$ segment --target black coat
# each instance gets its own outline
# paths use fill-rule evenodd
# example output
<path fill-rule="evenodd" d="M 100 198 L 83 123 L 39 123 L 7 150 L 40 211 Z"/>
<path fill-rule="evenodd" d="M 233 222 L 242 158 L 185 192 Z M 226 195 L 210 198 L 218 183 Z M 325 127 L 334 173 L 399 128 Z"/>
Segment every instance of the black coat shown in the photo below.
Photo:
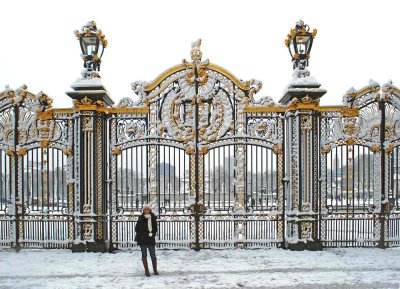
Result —
<path fill-rule="evenodd" d="M 148 219 L 145 218 L 143 214 L 139 217 L 135 227 L 135 229 L 138 245 L 156 246 L 155 245 L 155 237 L 158 231 L 156 217 L 153 213 L 149 213 L 151 214 L 152 228 L 152 232 L 153 236 L 151 237 L 149 236 L 148 223 L 147 225 Z"/>

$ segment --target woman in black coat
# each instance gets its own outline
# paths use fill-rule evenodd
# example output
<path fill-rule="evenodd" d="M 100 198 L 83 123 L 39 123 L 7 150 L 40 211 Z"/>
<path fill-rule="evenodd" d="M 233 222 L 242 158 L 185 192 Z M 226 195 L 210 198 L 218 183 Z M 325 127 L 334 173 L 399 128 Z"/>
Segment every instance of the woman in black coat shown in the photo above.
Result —
<path fill-rule="evenodd" d="M 156 217 L 151 211 L 151 206 L 147 204 L 143 206 L 143 213 L 139 217 L 135 227 L 136 236 L 135 239 L 140 247 L 142 255 L 142 260 L 145 271 L 145 274 L 148 278 L 150 275 L 147 260 L 147 250 L 149 250 L 150 255 L 152 262 L 154 273 L 156 275 L 158 275 L 157 266 L 157 259 L 155 253 L 155 237 L 157 233 L 157 224 Z"/>

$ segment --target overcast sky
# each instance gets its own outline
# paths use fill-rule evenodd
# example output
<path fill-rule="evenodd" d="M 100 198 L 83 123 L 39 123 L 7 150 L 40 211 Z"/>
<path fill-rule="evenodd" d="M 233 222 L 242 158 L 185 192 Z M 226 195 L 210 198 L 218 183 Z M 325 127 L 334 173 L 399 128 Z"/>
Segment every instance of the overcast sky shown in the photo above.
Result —
<path fill-rule="evenodd" d="M 201 37 L 203 58 L 225 68 L 241 79 L 246 80 L 254 78 L 263 81 L 263 88 L 257 96 L 270 95 L 277 103 L 291 77 L 292 65 L 284 40 L 291 27 L 301 17 L 312 29 L 317 27 L 318 33 L 313 45 L 309 68 L 312 74 L 328 92 L 322 99 L 321 105 L 339 104 L 345 91 L 352 86 L 359 88 L 367 84 L 370 78 L 382 84 L 390 79 L 400 87 L 400 74 L 398 70 L 400 62 L 400 3 L 396 1 L 306 1 L 254 1 L 250 0 L 234 1 L 201 0 L 195 1 L 115 1 L 14 1 L 3 1 L 0 5 L 0 25 L 1 29 L 0 52 L 0 90 L 8 83 L 13 89 L 25 83 L 30 91 L 36 93 L 42 90 L 54 99 L 54 107 L 70 107 L 73 103 L 65 93 L 79 76 L 83 66 L 79 44 L 72 31 L 79 29 L 90 20 L 95 20 L 109 42 L 102 59 L 101 74 L 103 82 L 116 104 L 122 97 L 135 96 L 129 84 L 136 80 L 151 81 L 166 69 L 181 62 L 183 58 L 190 59 L 191 42 Z"/>

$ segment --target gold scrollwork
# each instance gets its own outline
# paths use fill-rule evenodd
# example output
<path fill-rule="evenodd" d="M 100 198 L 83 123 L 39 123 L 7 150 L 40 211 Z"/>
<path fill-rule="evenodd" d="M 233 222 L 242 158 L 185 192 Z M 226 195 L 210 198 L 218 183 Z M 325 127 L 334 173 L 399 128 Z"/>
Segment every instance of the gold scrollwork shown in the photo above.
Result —
<path fill-rule="evenodd" d="M 53 119 L 53 110 L 48 110 L 44 111 L 38 111 L 37 114 L 37 119 L 40 120 L 49 120 Z"/>
<path fill-rule="evenodd" d="M 205 206 L 203 204 L 199 203 L 198 206 L 199 214 L 201 215 L 205 213 Z M 190 207 L 190 209 L 193 215 L 195 212 L 195 204 L 191 204 Z"/>
<path fill-rule="evenodd" d="M 357 117 L 359 114 L 359 110 L 355 108 L 343 107 L 341 111 L 342 112 L 340 112 L 343 117 Z"/>
<path fill-rule="evenodd" d="M 208 79 L 208 75 L 207 68 L 208 63 L 200 63 L 198 67 L 198 80 L 200 85 L 203 84 L 207 83 Z"/>
<path fill-rule="evenodd" d="M 185 78 L 188 83 L 192 85 L 195 83 L 195 69 L 194 64 L 190 64 L 186 62 L 184 63 L 187 65 L 186 69 L 186 73 Z"/>
<path fill-rule="evenodd" d="M 207 68 L 209 63 L 207 62 L 203 62 L 197 63 L 197 67 L 195 63 L 190 63 L 186 61 L 184 61 L 184 65 L 186 66 L 186 73 L 185 78 L 188 83 L 192 85 L 194 84 L 196 79 L 195 73 L 196 67 L 197 69 L 197 80 L 200 85 L 205 84 L 208 80 L 208 73 Z"/>

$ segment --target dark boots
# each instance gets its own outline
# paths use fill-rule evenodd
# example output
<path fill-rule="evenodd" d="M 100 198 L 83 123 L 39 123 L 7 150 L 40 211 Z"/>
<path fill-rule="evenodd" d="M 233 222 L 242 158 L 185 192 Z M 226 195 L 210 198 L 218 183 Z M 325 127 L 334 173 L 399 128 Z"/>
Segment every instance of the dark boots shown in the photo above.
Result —
<path fill-rule="evenodd" d="M 145 270 L 145 274 L 147 277 L 151 277 L 150 276 L 148 265 L 147 258 L 142 258 L 142 262 Z M 157 259 L 155 258 L 153 259 L 152 260 L 152 264 L 154 272 L 155 275 L 159 275 L 157 268 Z"/>
<path fill-rule="evenodd" d="M 159 275 L 158 271 L 157 270 L 157 260 L 155 257 L 153 260 L 152 258 L 152 262 L 154 273 L 155 275 Z"/>
<path fill-rule="evenodd" d="M 142 262 L 145 270 L 145 274 L 147 277 L 151 277 L 150 276 L 148 265 L 147 258 L 142 258 Z"/>

